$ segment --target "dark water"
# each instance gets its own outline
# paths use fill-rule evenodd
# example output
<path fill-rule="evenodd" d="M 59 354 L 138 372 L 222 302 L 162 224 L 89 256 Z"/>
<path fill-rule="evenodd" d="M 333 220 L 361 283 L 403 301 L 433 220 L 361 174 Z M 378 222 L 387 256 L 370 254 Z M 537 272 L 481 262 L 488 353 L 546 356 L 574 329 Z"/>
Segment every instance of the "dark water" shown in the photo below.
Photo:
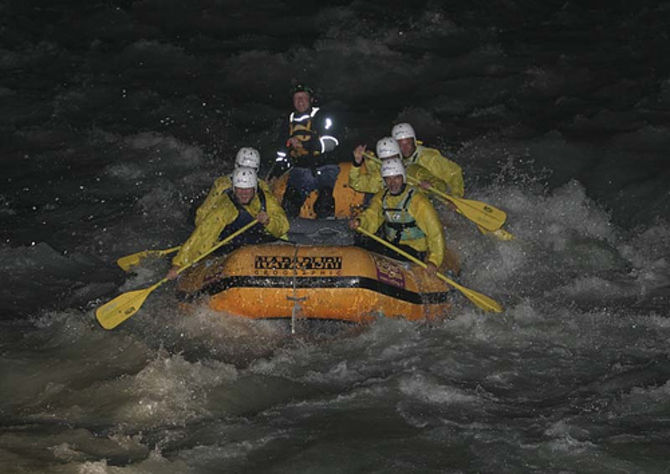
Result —
<path fill-rule="evenodd" d="M 0 277 L 0 471 L 6 472 L 100 473 L 269 472 L 667 472 L 670 437 L 669 295 L 670 61 L 667 57 L 670 5 L 659 2 L 383 2 L 91 1 L 1 1 L 0 6 Z M 148 248 L 165 248 L 182 241 L 191 232 L 193 213 L 215 177 L 230 170 L 236 149 L 255 145 L 269 162 L 276 146 L 276 128 L 290 105 L 291 80 L 310 82 L 342 128 L 341 158 L 358 143 L 372 144 L 398 121 L 410 121 L 428 146 L 437 146 L 465 168 L 467 196 L 505 208 L 514 242 L 501 242 L 479 234 L 469 222 L 441 208 L 450 244 L 463 259 L 463 284 L 503 302 L 503 315 L 482 314 L 461 298 L 452 319 L 432 324 L 382 319 L 365 328 L 299 326 L 298 336 L 289 336 L 284 325 L 218 316 L 203 307 L 187 318 L 177 310 L 170 286 L 156 290 L 138 313 L 113 332 L 101 330 L 92 310 L 120 292 L 149 285 L 163 275 L 168 260 L 152 261 L 128 275 L 114 266 L 117 257 Z"/>

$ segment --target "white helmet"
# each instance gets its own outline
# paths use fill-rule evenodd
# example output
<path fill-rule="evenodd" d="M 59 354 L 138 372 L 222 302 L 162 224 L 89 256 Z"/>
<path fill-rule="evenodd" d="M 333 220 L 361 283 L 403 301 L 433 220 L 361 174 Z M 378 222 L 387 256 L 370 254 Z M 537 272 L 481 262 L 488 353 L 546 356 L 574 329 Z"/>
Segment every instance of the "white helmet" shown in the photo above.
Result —
<path fill-rule="evenodd" d="M 388 158 L 396 155 L 400 156 L 401 151 L 397 142 L 394 138 L 390 137 L 384 137 L 377 142 L 376 147 L 376 153 L 379 158 L 382 159 Z"/>
<path fill-rule="evenodd" d="M 395 176 L 402 175 L 404 184 L 406 181 L 406 171 L 402 161 L 400 158 L 390 158 L 382 161 L 381 170 L 381 174 L 382 178 L 391 177 Z"/>
<path fill-rule="evenodd" d="M 242 147 L 237 153 L 235 161 L 235 167 L 248 167 L 253 168 L 257 171 L 260 167 L 260 161 L 261 161 L 259 152 L 255 149 L 250 147 Z"/>
<path fill-rule="evenodd" d="M 400 123 L 395 125 L 392 129 L 392 135 L 395 140 L 399 140 L 407 138 L 414 138 L 416 141 L 416 135 L 414 130 L 412 126 L 408 123 Z"/>
<path fill-rule="evenodd" d="M 232 183 L 234 187 L 239 188 L 257 188 L 257 177 L 256 172 L 253 168 L 247 167 L 238 167 L 233 171 L 232 178 Z"/>

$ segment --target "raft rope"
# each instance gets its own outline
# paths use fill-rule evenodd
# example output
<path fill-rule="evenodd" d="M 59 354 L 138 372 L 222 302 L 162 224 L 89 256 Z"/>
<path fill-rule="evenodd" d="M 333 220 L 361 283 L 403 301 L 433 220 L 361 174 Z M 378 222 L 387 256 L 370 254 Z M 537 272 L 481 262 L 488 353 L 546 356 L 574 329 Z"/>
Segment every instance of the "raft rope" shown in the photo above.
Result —
<path fill-rule="evenodd" d="M 291 321 L 291 334 L 294 335 L 296 331 L 296 321 L 298 316 L 302 310 L 300 303 L 308 298 L 306 296 L 302 297 L 297 297 L 297 288 L 296 284 L 297 280 L 297 258 L 299 249 L 299 245 L 296 244 L 294 253 L 292 261 L 293 275 L 292 287 L 293 289 L 293 296 L 287 296 L 288 300 L 294 303 L 292 310 Z"/>

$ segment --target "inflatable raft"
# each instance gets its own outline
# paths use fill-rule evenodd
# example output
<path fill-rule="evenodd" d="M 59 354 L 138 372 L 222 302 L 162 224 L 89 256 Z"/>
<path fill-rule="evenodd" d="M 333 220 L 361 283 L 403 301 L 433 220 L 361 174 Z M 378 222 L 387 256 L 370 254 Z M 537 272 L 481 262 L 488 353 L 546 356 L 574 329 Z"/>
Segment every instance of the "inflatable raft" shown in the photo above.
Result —
<path fill-rule="evenodd" d="M 186 303 L 204 298 L 213 310 L 252 319 L 290 318 L 296 316 L 309 319 L 346 321 L 360 323 L 381 315 L 389 317 L 403 317 L 410 320 L 429 319 L 448 315 L 451 307 L 451 286 L 429 274 L 418 265 L 398 261 L 352 245 L 352 234 L 343 218 L 349 218 L 361 210 L 365 195 L 348 187 L 348 176 L 351 163 L 341 163 L 339 175 L 333 192 L 336 220 L 317 220 L 312 209 L 318 193 L 313 192 L 303 204 L 299 218 L 292 221 L 289 237 L 294 243 L 252 245 L 237 250 L 225 256 L 209 259 L 184 272 L 179 280 L 177 291 L 178 298 Z M 272 183 L 273 191 L 280 201 L 285 191 L 288 174 L 284 175 Z M 458 271 L 458 260 L 447 248 L 445 270 Z"/>
<path fill-rule="evenodd" d="M 345 321 L 360 323 L 381 315 L 388 317 L 403 317 L 410 320 L 441 317 L 449 314 L 451 294 L 449 285 L 438 279 L 430 276 L 418 265 L 402 262 L 353 246 L 311 245 L 285 244 L 249 245 L 224 256 L 205 261 L 183 274 L 178 284 L 177 295 L 184 303 L 205 297 L 213 310 L 252 319 L 267 318 L 289 318 L 296 315 L 302 318 Z"/>
<path fill-rule="evenodd" d="M 352 166 L 351 162 L 339 163 L 339 173 L 333 189 L 333 197 L 335 205 L 334 214 L 336 218 L 348 218 L 362 209 L 365 195 L 350 188 L 348 183 L 349 177 L 349 171 Z M 300 217 L 306 219 L 314 219 L 317 217 L 314 211 L 314 205 L 318 196 L 318 191 L 313 191 L 306 199 L 300 210 Z M 281 177 L 271 182 L 271 190 L 280 203 L 281 203 L 287 186 L 288 173 L 284 173 Z"/>

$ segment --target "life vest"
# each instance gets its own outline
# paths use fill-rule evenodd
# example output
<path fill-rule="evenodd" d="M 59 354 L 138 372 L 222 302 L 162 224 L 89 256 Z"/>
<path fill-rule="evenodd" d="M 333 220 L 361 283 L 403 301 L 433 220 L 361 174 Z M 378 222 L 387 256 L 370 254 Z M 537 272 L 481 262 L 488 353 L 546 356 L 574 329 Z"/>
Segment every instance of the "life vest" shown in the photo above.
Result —
<path fill-rule="evenodd" d="M 225 252 L 229 252 L 231 248 L 236 248 L 248 244 L 253 244 L 274 241 L 274 237 L 267 233 L 262 225 L 257 224 L 235 238 L 226 245 L 222 247 Z M 236 219 L 225 227 L 219 239 L 221 239 L 240 229 L 255 219 L 246 208 L 237 201 L 234 194 L 234 188 L 230 187 L 224 192 L 235 206 L 238 212 Z M 265 193 L 259 186 L 256 193 L 261 203 L 259 212 L 266 211 L 266 198 Z"/>
<path fill-rule="evenodd" d="M 389 207 L 387 200 L 389 189 L 385 191 L 382 201 L 382 208 L 385 219 L 384 228 L 384 232 L 387 239 L 396 245 L 401 241 L 415 240 L 427 237 L 425 233 L 417 226 L 415 218 L 409 213 L 409 206 L 412 198 L 416 190 L 412 187 L 407 193 L 405 197 L 400 203 L 399 207 Z"/>
<path fill-rule="evenodd" d="M 292 157 L 297 158 L 309 154 L 310 147 L 306 143 L 313 139 L 313 138 L 316 133 L 313 129 L 313 121 L 314 117 L 319 110 L 319 107 L 312 107 L 311 112 L 296 116 L 296 112 L 292 112 L 289 117 L 289 137 L 295 137 L 303 143 L 304 147 L 301 149 L 291 149 L 290 153 Z"/>

